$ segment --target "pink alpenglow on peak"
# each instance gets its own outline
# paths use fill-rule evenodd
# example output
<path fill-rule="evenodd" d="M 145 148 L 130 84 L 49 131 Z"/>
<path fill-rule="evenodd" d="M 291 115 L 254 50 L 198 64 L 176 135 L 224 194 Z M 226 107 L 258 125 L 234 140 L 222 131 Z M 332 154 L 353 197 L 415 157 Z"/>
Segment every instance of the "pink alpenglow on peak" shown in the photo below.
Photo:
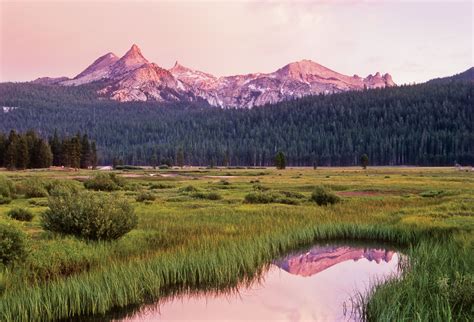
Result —
<path fill-rule="evenodd" d="M 271 73 L 258 73 L 242 75 L 219 77 L 181 65 L 178 61 L 168 70 L 148 61 L 143 55 L 139 47 L 135 43 L 121 58 L 112 53 L 108 53 L 98 58 L 82 72 L 72 79 L 56 78 L 40 78 L 34 82 L 52 85 L 75 86 L 96 82 L 100 82 L 105 85 L 97 92 L 101 95 L 116 101 L 154 101 L 165 102 L 205 100 L 211 105 L 223 107 L 238 107 L 249 108 L 322 93 L 327 94 L 337 93 L 352 90 L 358 90 L 396 86 L 389 74 L 382 75 L 378 72 L 374 75 L 368 75 L 365 79 L 356 75 L 350 76 L 344 75 L 323 66 L 311 60 L 303 60 L 290 63 Z"/>
<path fill-rule="evenodd" d="M 113 53 L 108 53 L 100 57 L 91 65 L 78 75 L 74 78 L 76 79 L 80 78 L 83 76 L 108 67 L 118 61 L 120 59 Z"/>
<path fill-rule="evenodd" d="M 333 266 L 346 261 L 357 261 L 364 258 L 370 261 L 374 261 L 379 264 L 383 261 L 386 262 L 390 262 L 395 252 L 393 251 L 381 249 L 370 249 L 356 248 L 344 246 L 336 247 L 332 246 L 326 247 L 320 247 L 318 246 L 313 248 L 306 253 L 299 256 L 292 256 L 275 262 L 275 264 L 291 274 L 308 277 L 321 272 Z"/>

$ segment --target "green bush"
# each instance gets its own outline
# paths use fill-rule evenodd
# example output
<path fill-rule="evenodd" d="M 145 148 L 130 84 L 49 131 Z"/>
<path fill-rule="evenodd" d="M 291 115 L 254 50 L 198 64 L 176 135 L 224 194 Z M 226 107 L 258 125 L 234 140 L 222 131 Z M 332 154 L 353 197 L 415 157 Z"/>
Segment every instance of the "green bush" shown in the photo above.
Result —
<path fill-rule="evenodd" d="M 319 205 L 330 205 L 338 203 L 341 199 L 336 195 L 323 187 L 319 186 L 320 187 L 316 187 L 311 196 L 311 200 L 315 202 Z"/>
<path fill-rule="evenodd" d="M 290 198 L 303 199 L 306 197 L 302 194 L 298 192 L 286 191 L 279 191 L 279 193 L 280 193 L 286 197 Z"/>
<path fill-rule="evenodd" d="M 21 183 L 21 192 L 24 194 L 26 198 L 34 198 L 47 197 L 48 193 L 46 189 L 45 184 L 41 179 L 37 178 L 30 178 Z"/>
<path fill-rule="evenodd" d="M 156 198 L 152 193 L 143 191 L 136 196 L 136 201 L 139 202 L 150 201 L 154 201 Z"/>
<path fill-rule="evenodd" d="M 190 193 L 197 192 L 198 190 L 197 188 L 191 185 L 189 185 L 178 189 L 178 192 L 181 193 Z"/>
<path fill-rule="evenodd" d="M 77 181 L 69 180 L 61 180 L 53 179 L 55 180 L 50 180 L 44 183 L 44 186 L 48 193 L 49 194 L 53 193 L 52 192 L 52 191 L 56 191 L 60 189 L 66 189 L 68 190 L 73 189 L 77 189 L 77 185 L 78 185 Z"/>
<path fill-rule="evenodd" d="M 100 191 L 115 191 L 120 189 L 125 186 L 125 180 L 117 176 L 113 173 L 105 174 L 107 173 L 100 173 L 85 181 L 84 185 L 86 189 Z"/>
<path fill-rule="evenodd" d="M 75 185 L 63 184 L 59 184 L 50 189 L 49 191 L 49 195 L 52 196 L 58 196 L 74 194 L 78 194 L 80 191 L 79 187 Z M 49 201 L 48 199 L 47 205 L 49 205 Z"/>
<path fill-rule="evenodd" d="M 3 204 L 7 204 L 11 202 L 13 195 L 14 188 L 13 184 L 10 180 L 3 176 L 0 176 L 0 205 Z"/>
<path fill-rule="evenodd" d="M 119 238 L 137 226 L 137 218 L 131 205 L 124 199 L 116 195 L 87 192 L 69 191 L 71 192 L 62 191 L 62 193 L 54 194 L 49 198 L 49 209 L 42 216 L 42 225 L 44 229 L 56 232 L 73 235 L 92 240 L 110 240 Z"/>
<path fill-rule="evenodd" d="M 254 192 L 250 192 L 252 193 L 248 193 L 245 197 L 245 201 L 246 203 L 259 204 L 264 204 L 268 203 L 277 202 L 278 197 L 274 194 L 272 193 Z"/>
<path fill-rule="evenodd" d="M 218 200 L 222 199 L 222 196 L 219 194 L 215 192 L 211 192 L 207 194 L 207 199 L 210 200 Z"/>
<path fill-rule="evenodd" d="M 266 191 L 270 190 L 270 188 L 263 186 L 259 183 L 257 183 L 253 185 L 253 189 L 257 191 Z"/>
<path fill-rule="evenodd" d="M 195 192 L 191 194 L 191 197 L 198 199 L 219 200 L 222 199 L 222 196 L 215 192 L 206 193 L 202 192 Z"/>
<path fill-rule="evenodd" d="M 124 191 L 125 190 L 130 191 L 139 191 L 141 189 L 141 185 L 140 185 L 137 183 L 130 183 L 123 186 Z"/>
<path fill-rule="evenodd" d="M 154 183 L 150 185 L 150 189 L 167 189 L 175 187 L 173 186 L 168 184 L 160 183 Z"/>
<path fill-rule="evenodd" d="M 27 240 L 26 234 L 24 233 L 13 225 L 9 223 L 0 222 L 0 263 L 5 265 L 11 263 L 15 261 L 21 260 L 26 257 L 28 251 Z"/>
<path fill-rule="evenodd" d="M 0 195 L 0 205 L 4 204 L 8 204 L 9 203 L 12 201 L 12 198 L 8 196 Z"/>
<path fill-rule="evenodd" d="M 440 197 L 441 196 L 445 193 L 444 192 L 443 190 L 431 190 L 429 191 L 425 191 L 421 193 L 420 194 L 421 197 L 428 198 Z"/>
<path fill-rule="evenodd" d="M 29 209 L 23 208 L 13 208 L 7 213 L 10 218 L 21 221 L 30 221 L 33 219 L 34 215 Z"/>

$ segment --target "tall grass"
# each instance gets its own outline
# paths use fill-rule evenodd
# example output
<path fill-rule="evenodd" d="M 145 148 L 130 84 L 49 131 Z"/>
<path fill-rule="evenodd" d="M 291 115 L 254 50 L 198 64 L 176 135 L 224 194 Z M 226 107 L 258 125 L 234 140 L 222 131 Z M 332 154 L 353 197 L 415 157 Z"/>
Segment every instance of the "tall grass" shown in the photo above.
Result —
<path fill-rule="evenodd" d="M 26 320 L 51 320 L 87 314 L 104 314 L 110 309 L 148 301 L 156 299 L 174 289 L 212 289 L 232 286 L 250 280 L 259 274 L 268 262 L 274 258 L 290 250 L 317 240 L 338 239 L 369 240 L 380 240 L 403 244 L 425 236 L 428 232 L 421 230 L 402 230 L 394 227 L 329 224 L 290 231 L 280 231 L 275 234 L 268 234 L 238 243 L 223 241 L 217 248 L 210 250 L 210 245 L 202 244 L 191 252 L 187 249 L 162 255 L 146 261 L 132 261 L 126 264 L 114 264 L 102 271 L 94 271 L 39 285 L 27 290 L 20 290 L 6 294 L 0 303 L 0 317 L 1 321 Z M 441 230 L 436 233 L 440 236 L 444 236 L 449 232 Z"/>
<path fill-rule="evenodd" d="M 359 296 L 358 303 L 359 314 L 364 320 L 371 321 L 472 321 L 474 314 L 474 276 L 472 269 L 474 262 L 472 255 L 472 249 L 463 248 L 451 239 L 442 242 L 431 240 L 425 240 L 410 248 L 407 253 L 409 259 L 406 266 L 403 270 L 403 278 L 391 280 L 374 286 L 366 296 Z"/>
<path fill-rule="evenodd" d="M 319 240 L 343 240 L 382 241 L 408 246 L 409 265 L 402 278 L 374 288 L 370 296 L 360 299 L 362 316 L 369 320 L 464 320 L 474 315 L 464 298 L 470 299 L 473 264 L 471 258 L 474 224 L 473 209 L 474 180 L 470 174 L 434 169 L 370 169 L 366 171 L 333 168 L 335 169 L 269 171 L 263 176 L 252 170 L 232 170 L 231 189 L 220 189 L 219 181 L 201 176 L 222 174 L 218 169 L 202 170 L 197 181 L 185 176 L 171 179 L 159 178 L 160 182 L 170 180 L 174 186 L 152 190 L 157 199 L 149 205 L 135 201 L 136 193 L 128 195 L 123 189 L 116 193 L 132 202 L 139 218 L 138 227 L 114 242 L 91 242 L 46 232 L 41 227 L 38 215 L 46 209 L 21 197 L 0 206 L 1 220 L 10 220 L 6 215 L 13 207 L 29 207 L 36 215 L 30 223 L 18 223 L 30 237 L 32 251 L 24 262 L 0 272 L 0 321 L 21 320 L 46 320 L 77 317 L 81 315 L 98 314 L 155 300 L 176 292 L 203 289 L 227 289 L 259 277 L 267 264 L 276 257 Z M 298 199 L 298 205 L 244 203 L 245 195 L 254 191 L 255 175 L 262 186 L 278 192 L 291 191 L 285 197 Z M 327 186 L 343 198 L 342 202 L 329 207 L 320 207 L 307 200 L 310 194 L 319 185 Z M 59 177 L 65 174 L 45 171 L 40 173 L 8 172 L 14 182 L 22 184 L 30 175 L 43 179 L 52 175 Z M 206 195 L 215 192 L 218 187 L 222 200 L 192 199 L 192 193 L 197 191 Z M 126 179 L 128 186 L 131 182 L 141 189 L 155 183 L 157 178 Z M 420 193 L 433 190 L 446 192 L 434 198 L 423 198 Z M 92 175 L 90 170 L 78 174 Z"/>

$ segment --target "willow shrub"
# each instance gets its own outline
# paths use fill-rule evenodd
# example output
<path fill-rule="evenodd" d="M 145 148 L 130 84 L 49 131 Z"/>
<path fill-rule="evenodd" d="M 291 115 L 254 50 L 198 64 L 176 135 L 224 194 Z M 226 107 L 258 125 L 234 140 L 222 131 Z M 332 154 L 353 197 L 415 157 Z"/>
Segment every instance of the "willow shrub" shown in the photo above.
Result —
<path fill-rule="evenodd" d="M 35 198 L 46 197 L 48 196 L 48 192 L 45 186 L 45 182 L 42 180 L 38 178 L 30 178 L 21 183 L 20 188 L 20 192 L 24 194 L 26 198 Z"/>
<path fill-rule="evenodd" d="M 7 204 L 11 202 L 14 188 L 12 182 L 4 176 L 0 176 L 0 205 L 3 204 Z"/>
<path fill-rule="evenodd" d="M 14 225 L 12 223 L 4 222 L 0 222 L 0 264 L 8 264 L 15 261 L 23 259 L 27 254 L 28 250 L 27 241 L 27 237 L 25 233 L 24 233 Z"/>
<path fill-rule="evenodd" d="M 88 192 L 83 192 L 65 189 L 58 191 L 54 191 L 48 202 L 49 208 L 42 216 L 42 225 L 44 229 L 56 232 L 73 235 L 83 238 L 93 240 L 111 240 L 119 238 L 137 226 L 137 217 L 132 207 L 127 200 L 116 195 Z"/>
<path fill-rule="evenodd" d="M 125 180 L 122 178 L 117 176 L 113 173 L 108 174 L 104 173 L 100 173 L 89 179 L 84 182 L 85 188 L 90 190 L 103 191 L 112 191 L 121 190 L 125 185 Z"/>
<path fill-rule="evenodd" d="M 141 191 L 136 197 L 136 201 L 138 202 L 153 201 L 156 199 L 155 195 L 149 192 L 143 191 Z"/>
<path fill-rule="evenodd" d="M 13 208 L 6 214 L 11 218 L 20 221 L 25 221 L 29 222 L 33 220 L 34 215 L 29 209 L 25 208 Z"/>
<path fill-rule="evenodd" d="M 315 202 L 320 206 L 325 205 L 331 205 L 340 202 L 340 198 L 338 196 L 321 186 L 317 187 L 316 187 L 311 196 L 311 200 Z"/>

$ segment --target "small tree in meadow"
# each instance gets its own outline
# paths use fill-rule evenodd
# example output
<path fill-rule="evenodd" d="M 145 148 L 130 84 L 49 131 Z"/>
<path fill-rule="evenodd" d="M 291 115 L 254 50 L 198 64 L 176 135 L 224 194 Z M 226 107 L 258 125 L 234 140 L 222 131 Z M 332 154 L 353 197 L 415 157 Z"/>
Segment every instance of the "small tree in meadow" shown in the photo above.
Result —
<path fill-rule="evenodd" d="M 181 167 L 182 169 L 184 166 L 184 152 L 182 148 L 179 148 L 179 149 L 176 156 L 176 162 L 177 166 Z"/>
<path fill-rule="evenodd" d="M 369 159 L 367 154 L 363 154 L 360 159 L 361 165 L 364 168 L 362 169 L 366 169 L 369 163 Z"/>
<path fill-rule="evenodd" d="M 286 168 L 286 157 L 283 152 L 282 153 L 281 151 L 277 153 L 275 157 L 275 164 L 276 168 L 281 170 Z"/>

